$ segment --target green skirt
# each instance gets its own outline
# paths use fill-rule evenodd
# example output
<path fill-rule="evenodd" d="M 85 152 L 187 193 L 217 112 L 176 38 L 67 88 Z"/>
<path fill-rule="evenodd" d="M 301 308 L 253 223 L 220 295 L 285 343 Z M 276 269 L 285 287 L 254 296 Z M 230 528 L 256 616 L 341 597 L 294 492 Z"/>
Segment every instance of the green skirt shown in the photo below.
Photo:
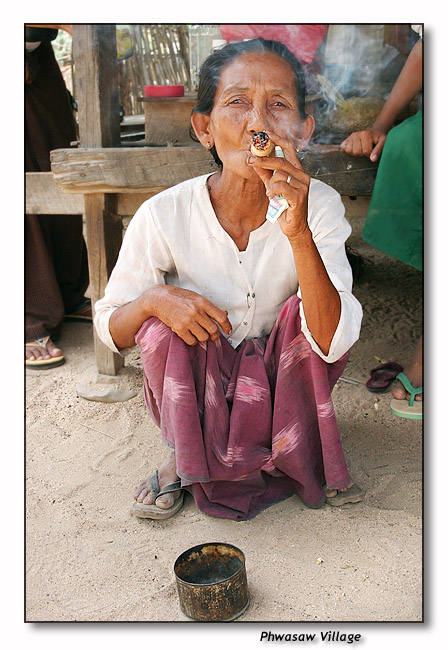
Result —
<path fill-rule="evenodd" d="M 409 265 L 421 270 L 423 265 L 423 246 L 422 242 L 423 226 L 423 212 L 422 189 L 423 180 L 422 167 L 423 162 L 422 111 L 390 130 L 382 153 L 372 196 L 362 235 L 364 240 L 377 249 Z"/>

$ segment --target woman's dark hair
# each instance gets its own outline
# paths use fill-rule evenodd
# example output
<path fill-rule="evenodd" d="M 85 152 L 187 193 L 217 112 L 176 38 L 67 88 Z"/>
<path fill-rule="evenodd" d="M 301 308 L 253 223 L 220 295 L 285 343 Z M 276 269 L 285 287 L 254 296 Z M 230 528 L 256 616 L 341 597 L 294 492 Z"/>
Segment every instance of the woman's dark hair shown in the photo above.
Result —
<path fill-rule="evenodd" d="M 287 62 L 293 70 L 297 92 L 298 105 L 300 116 L 304 119 L 306 118 L 305 107 L 305 78 L 301 64 L 292 52 L 281 42 L 265 39 L 260 37 L 252 40 L 230 43 L 223 47 L 212 52 L 201 66 L 199 77 L 198 100 L 192 111 L 207 115 L 211 114 L 222 70 L 226 66 L 242 55 L 250 52 L 275 54 Z M 214 145 L 210 150 L 216 163 L 221 167 L 222 165 Z M 192 126 L 190 124 L 190 136 L 193 140 L 198 141 Z"/>

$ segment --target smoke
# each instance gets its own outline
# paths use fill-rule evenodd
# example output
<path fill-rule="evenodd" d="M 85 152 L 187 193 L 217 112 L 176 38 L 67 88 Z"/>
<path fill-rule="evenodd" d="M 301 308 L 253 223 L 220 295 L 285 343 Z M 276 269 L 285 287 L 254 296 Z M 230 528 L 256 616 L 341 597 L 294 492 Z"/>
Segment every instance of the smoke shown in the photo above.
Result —
<path fill-rule="evenodd" d="M 330 25 L 321 52 L 323 63 L 320 73 L 315 75 L 318 85 L 314 98 L 310 97 L 309 108 L 316 120 L 316 130 L 313 142 L 339 143 L 353 131 L 369 128 L 380 112 L 400 72 L 412 43 L 411 30 L 409 25 L 393 25 L 372 24 L 368 25 Z M 403 53 L 403 41 L 407 44 Z"/>
<path fill-rule="evenodd" d="M 374 96 L 381 97 L 387 89 L 382 82 L 382 73 L 400 53 L 395 47 L 384 42 L 384 25 L 330 25 L 328 32 L 325 50 L 325 62 L 324 75 L 344 96 Z"/>

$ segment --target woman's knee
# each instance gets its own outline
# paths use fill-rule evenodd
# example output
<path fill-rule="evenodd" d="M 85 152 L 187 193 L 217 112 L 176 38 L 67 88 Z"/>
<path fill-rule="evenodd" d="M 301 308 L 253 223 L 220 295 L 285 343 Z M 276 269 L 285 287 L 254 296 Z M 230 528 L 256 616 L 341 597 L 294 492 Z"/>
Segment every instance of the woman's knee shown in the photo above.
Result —
<path fill-rule="evenodd" d="M 144 322 L 138 331 L 135 337 L 136 344 L 140 346 L 142 352 L 151 354 L 157 350 L 160 351 L 164 344 L 167 344 L 173 334 L 172 330 L 164 323 L 155 317 L 152 317 Z"/>

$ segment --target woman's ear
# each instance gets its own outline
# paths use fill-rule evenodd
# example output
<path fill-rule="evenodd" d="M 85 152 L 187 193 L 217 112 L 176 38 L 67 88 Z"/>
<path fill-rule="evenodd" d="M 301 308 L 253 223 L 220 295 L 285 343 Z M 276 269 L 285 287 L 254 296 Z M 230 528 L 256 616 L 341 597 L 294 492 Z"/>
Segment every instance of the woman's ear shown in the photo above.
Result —
<path fill-rule="evenodd" d="M 195 112 L 191 115 L 191 124 L 198 139 L 201 144 L 208 149 L 212 147 L 214 143 L 212 137 L 210 136 L 209 129 L 210 116 Z"/>
<path fill-rule="evenodd" d="M 309 115 L 301 121 L 300 126 L 299 133 L 300 131 L 299 139 L 300 147 L 305 146 L 311 138 L 315 128 L 315 121 L 313 115 Z"/>

